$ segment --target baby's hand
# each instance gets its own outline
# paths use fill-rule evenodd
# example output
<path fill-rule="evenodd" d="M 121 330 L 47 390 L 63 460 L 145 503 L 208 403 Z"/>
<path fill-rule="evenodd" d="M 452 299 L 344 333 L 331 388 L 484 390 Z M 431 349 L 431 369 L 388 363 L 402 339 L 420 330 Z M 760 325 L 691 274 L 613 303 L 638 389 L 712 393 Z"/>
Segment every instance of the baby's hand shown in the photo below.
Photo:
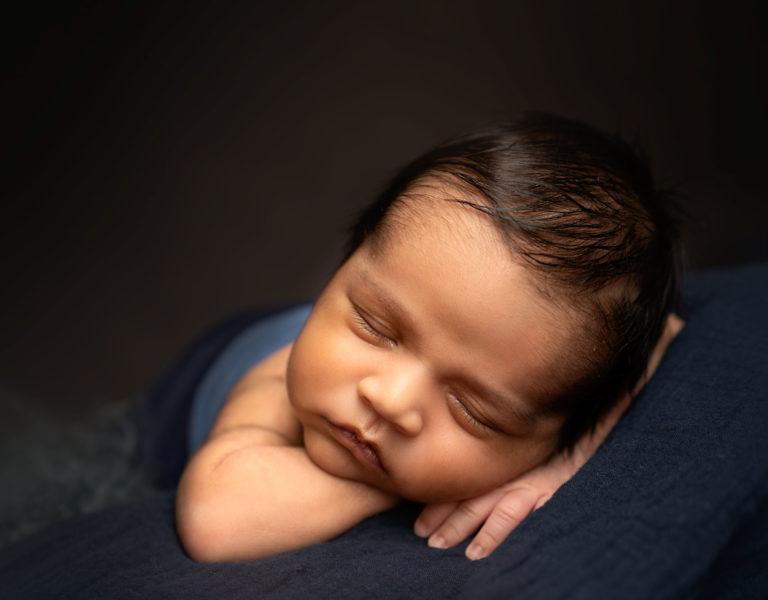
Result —
<path fill-rule="evenodd" d="M 543 464 L 531 470 L 512 481 L 482 495 L 459 502 L 429 504 L 423 509 L 414 526 L 415 533 L 422 537 L 428 537 L 428 545 L 435 548 L 447 548 L 462 542 L 480 527 L 479 531 L 467 548 L 466 555 L 469 559 L 474 560 L 487 557 L 525 517 L 545 504 L 559 487 L 571 478 L 591 457 L 627 408 L 630 400 L 627 394 L 600 420 L 594 430 L 582 436 L 571 451 L 559 453 Z"/>
<path fill-rule="evenodd" d="M 479 531 L 466 550 L 466 556 L 473 561 L 488 556 L 525 517 L 545 504 L 556 490 L 575 473 L 586 460 L 581 461 L 577 453 L 559 454 L 543 465 L 498 488 L 479 496 L 456 503 L 442 503 L 426 505 L 414 526 L 415 533 L 422 537 L 428 537 L 428 545 L 435 548 L 445 548 L 453 546 L 466 539 L 482 525 Z"/>

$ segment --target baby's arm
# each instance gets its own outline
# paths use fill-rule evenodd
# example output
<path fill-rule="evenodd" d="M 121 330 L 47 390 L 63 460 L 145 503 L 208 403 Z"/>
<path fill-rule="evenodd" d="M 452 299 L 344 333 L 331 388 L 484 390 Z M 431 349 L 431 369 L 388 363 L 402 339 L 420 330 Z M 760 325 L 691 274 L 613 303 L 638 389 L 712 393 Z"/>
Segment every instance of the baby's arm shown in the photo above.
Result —
<path fill-rule="evenodd" d="M 288 402 L 285 380 L 285 369 L 290 348 L 284 348 L 253 369 L 234 390 L 221 412 L 207 441 L 186 466 L 177 494 L 176 511 L 177 528 L 184 547 L 193 559 L 204 561 L 246 560 L 264 557 L 333 538 L 367 517 L 392 507 L 398 501 L 394 497 L 367 485 L 335 477 L 318 468 L 309 458 L 301 443 L 301 430 Z"/>

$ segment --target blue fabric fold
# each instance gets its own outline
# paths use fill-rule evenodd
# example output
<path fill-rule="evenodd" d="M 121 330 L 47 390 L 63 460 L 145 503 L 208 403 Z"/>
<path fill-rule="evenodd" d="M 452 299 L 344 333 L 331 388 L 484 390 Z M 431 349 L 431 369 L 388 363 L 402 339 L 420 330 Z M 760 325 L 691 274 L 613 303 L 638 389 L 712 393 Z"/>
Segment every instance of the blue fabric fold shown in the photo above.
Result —
<path fill-rule="evenodd" d="M 311 304 L 305 304 L 281 311 L 255 322 L 236 335 L 227 345 L 207 370 L 194 394 L 189 423 L 189 455 L 202 445 L 230 391 L 249 369 L 280 348 L 295 340 L 308 317 L 311 310 Z"/>

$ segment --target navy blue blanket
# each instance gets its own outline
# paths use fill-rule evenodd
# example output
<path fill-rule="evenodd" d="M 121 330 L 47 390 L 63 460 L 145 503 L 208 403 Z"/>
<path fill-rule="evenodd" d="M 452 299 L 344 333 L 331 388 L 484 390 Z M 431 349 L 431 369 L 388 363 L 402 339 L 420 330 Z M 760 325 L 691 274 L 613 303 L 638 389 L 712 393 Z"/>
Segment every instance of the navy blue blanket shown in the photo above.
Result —
<path fill-rule="evenodd" d="M 525 520 L 490 558 L 472 564 L 463 557 L 463 548 L 433 551 L 411 533 L 418 506 L 408 504 L 369 520 L 331 542 L 250 563 L 196 564 L 184 555 L 173 528 L 173 492 L 163 493 L 146 501 L 69 519 L 18 542 L 0 553 L 0 598 L 385 598 L 623 598 L 767 598 L 768 589 L 768 266 L 756 266 L 700 274 L 687 281 L 686 325 L 648 385 L 593 458 L 544 507 Z"/>

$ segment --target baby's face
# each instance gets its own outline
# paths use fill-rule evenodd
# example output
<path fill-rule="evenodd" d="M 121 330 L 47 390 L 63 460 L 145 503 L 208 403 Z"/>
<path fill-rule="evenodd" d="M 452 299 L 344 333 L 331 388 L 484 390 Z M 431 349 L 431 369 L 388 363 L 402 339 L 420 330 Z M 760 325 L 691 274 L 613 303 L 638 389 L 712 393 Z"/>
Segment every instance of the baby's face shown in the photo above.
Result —
<path fill-rule="evenodd" d="M 477 212 L 457 204 L 432 199 L 417 211 L 401 209 L 400 220 L 378 245 L 367 241 L 337 272 L 319 298 L 291 353 L 288 370 L 288 390 L 295 412 L 303 426 L 305 448 L 312 460 L 327 472 L 375 486 L 406 498 L 423 502 L 446 501 L 471 497 L 504 483 L 546 459 L 554 450 L 562 417 L 544 414 L 538 407 L 541 393 L 551 380 L 551 372 L 565 343 L 563 316 L 534 289 L 527 271 L 513 260 L 493 227 Z"/>

